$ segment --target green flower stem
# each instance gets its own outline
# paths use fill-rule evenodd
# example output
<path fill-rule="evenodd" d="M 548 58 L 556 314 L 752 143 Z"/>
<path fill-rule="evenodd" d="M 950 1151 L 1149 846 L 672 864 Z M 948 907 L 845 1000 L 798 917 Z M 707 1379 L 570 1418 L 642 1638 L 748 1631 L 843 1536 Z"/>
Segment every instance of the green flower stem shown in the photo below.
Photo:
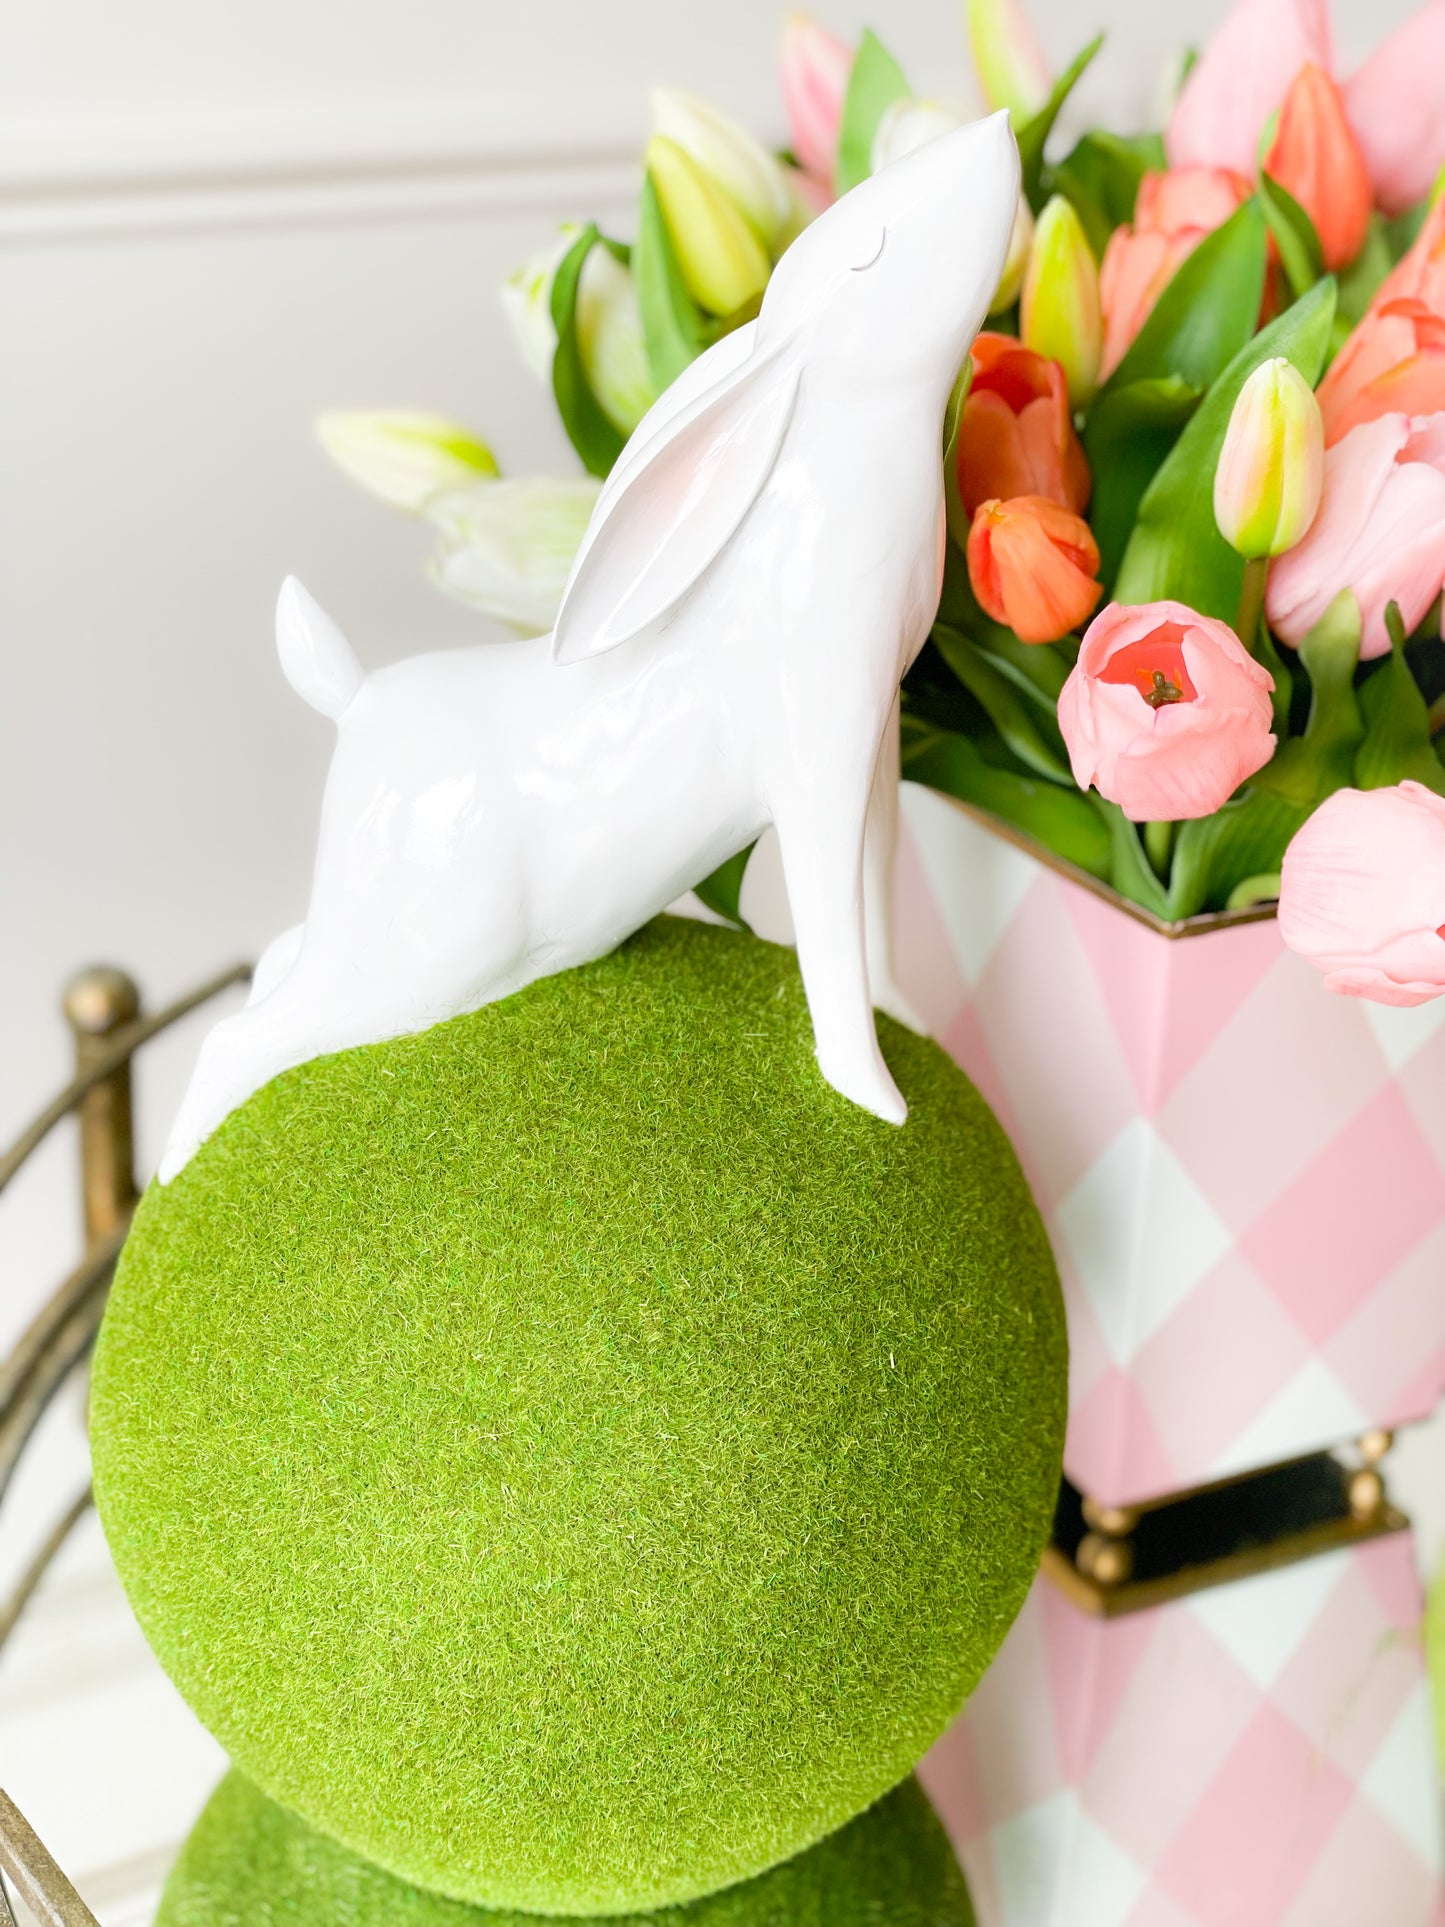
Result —
<path fill-rule="evenodd" d="M 1167 882 L 1175 837 L 1176 825 L 1171 821 L 1148 821 L 1143 826 L 1143 838 L 1145 850 L 1151 865 L 1161 882 Z"/>
<path fill-rule="evenodd" d="M 1250 558 L 1246 564 L 1236 632 L 1246 648 L 1253 654 L 1257 651 L 1260 626 L 1263 612 L 1268 563 L 1268 558 Z"/>
<path fill-rule="evenodd" d="M 1441 694 L 1429 707 L 1427 719 L 1429 732 L 1432 737 L 1445 730 L 1445 694 Z"/>

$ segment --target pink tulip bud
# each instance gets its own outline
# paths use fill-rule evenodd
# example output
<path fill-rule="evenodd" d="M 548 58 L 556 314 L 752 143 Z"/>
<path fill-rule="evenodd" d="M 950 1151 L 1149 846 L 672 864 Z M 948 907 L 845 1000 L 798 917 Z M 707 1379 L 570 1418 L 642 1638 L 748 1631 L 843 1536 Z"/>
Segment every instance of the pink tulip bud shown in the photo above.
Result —
<path fill-rule="evenodd" d="M 783 97 L 790 126 L 792 149 L 803 171 L 831 184 L 834 174 L 842 109 L 854 57 L 853 50 L 808 15 L 795 12 L 785 23 L 780 61 Z"/>
<path fill-rule="evenodd" d="M 1251 194 L 1250 180 L 1225 169 L 1189 168 L 1145 174 L 1139 186 L 1133 222 L 1116 228 L 1108 240 L 1100 271 L 1100 290 L 1105 330 L 1101 377 L 1109 379 L 1176 271 L 1206 236 L 1222 225 Z"/>
<path fill-rule="evenodd" d="M 1277 556 L 1294 547 L 1307 532 L 1319 508 L 1324 474 L 1324 426 L 1314 392 L 1289 360 L 1280 357 L 1263 362 L 1246 380 L 1236 400 L 1216 470 L 1214 490 L 1215 517 L 1222 535 L 1241 554 L 1250 558 Z"/>
<path fill-rule="evenodd" d="M 1359 426 L 1326 452 L 1320 510 L 1307 536 L 1270 568 L 1265 607 L 1271 627 L 1282 640 L 1296 646 L 1343 590 L 1353 591 L 1362 616 L 1361 658 L 1367 660 L 1386 654 L 1391 647 L 1384 614 L 1391 599 L 1398 603 L 1408 632 L 1418 625 L 1445 582 L 1445 413 L 1413 420 L 1403 415 L 1388 415 Z"/>
<path fill-rule="evenodd" d="M 1280 108 L 1299 69 L 1312 62 L 1329 73 L 1335 68 L 1326 0 L 1239 0 L 1190 73 L 1175 108 L 1164 140 L 1170 168 L 1197 166 L 1231 169 L 1252 179 L 1257 172 L 1258 146 L 1268 118 Z"/>
<path fill-rule="evenodd" d="M 1134 821 L 1174 821 L 1210 815 L 1273 755 L 1271 678 L 1224 622 L 1204 617 L 1181 603 L 1163 601 L 1136 606 L 1108 605 L 1086 630 L 1075 666 L 1059 696 L 1058 715 L 1076 781 L 1085 789 L 1092 784 Z"/>
<path fill-rule="evenodd" d="M 1048 99 L 1053 85 L 1048 64 L 1020 0 L 966 0 L 966 23 L 972 54 L 984 101 L 990 110 L 1008 108 L 1016 127 L 1038 112 Z"/>
<path fill-rule="evenodd" d="M 1348 788 L 1337 791 L 1318 808 L 1293 839 L 1284 857 L 1278 923 L 1285 944 L 1324 972 L 1326 989 L 1394 1006 L 1415 1006 L 1445 992 L 1445 800 L 1418 782 L 1408 782 L 1366 792 Z"/>
<path fill-rule="evenodd" d="M 1386 39 L 1346 86 L 1346 110 L 1368 167 L 1376 198 L 1386 213 L 1396 215 L 1424 199 L 1445 159 L 1445 114 L 1441 113 L 1440 76 L 1445 70 L 1445 0 L 1432 0 Z"/>

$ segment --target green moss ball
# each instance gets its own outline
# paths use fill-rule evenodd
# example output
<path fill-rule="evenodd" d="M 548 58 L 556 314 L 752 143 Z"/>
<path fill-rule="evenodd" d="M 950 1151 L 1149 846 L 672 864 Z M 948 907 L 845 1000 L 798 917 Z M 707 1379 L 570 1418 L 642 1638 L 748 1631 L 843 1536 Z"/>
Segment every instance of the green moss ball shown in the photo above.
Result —
<path fill-rule="evenodd" d="M 407 1885 L 309 1828 L 234 1772 L 221 1783 L 186 1843 L 168 1880 L 154 1927 L 537 1927 L 537 1916 L 481 1909 Z M 807 1852 L 763 1875 L 682 1908 L 625 1917 L 616 1927 L 976 1927 L 967 1889 L 946 1835 L 916 1781 L 909 1779 L 860 1817 Z"/>
<path fill-rule="evenodd" d="M 903 1778 L 959 1710 L 1025 1597 L 1053 1512 L 1064 1428 L 1066 1341 L 1057 1281 L 1042 1226 L 1004 1135 L 967 1081 L 939 1048 L 885 1022 L 883 1047 L 912 1111 L 900 1129 L 856 1109 L 822 1080 L 793 953 L 729 932 L 664 918 L 607 958 L 421 1034 L 324 1058 L 282 1075 L 235 1112 L 175 1180 L 140 1205 L 94 1363 L 93 1436 L 98 1506 L 141 1625 L 180 1689 L 251 1780 L 320 1830 L 410 1882 L 480 1905 L 578 1914 L 640 1911 L 692 1899 L 773 1867 L 840 1827 Z"/>

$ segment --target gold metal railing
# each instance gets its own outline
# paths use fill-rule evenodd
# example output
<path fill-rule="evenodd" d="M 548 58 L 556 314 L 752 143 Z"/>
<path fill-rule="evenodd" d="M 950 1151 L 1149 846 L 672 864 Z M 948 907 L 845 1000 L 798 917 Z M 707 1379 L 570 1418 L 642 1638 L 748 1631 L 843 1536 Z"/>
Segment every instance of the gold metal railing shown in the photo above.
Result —
<path fill-rule="evenodd" d="M 0 1366 L 0 1502 L 27 1444 L 52 1401 L 87 1360 L 100 1325 L 105 1299 L 138 1195 L 134 1162 L 132 1111 L 132 1062 L 143 1045 L 214 997 L 249 979 L 250 966 L 237 964 L 153 1015 L 143 1016 L 136 984 L 122 970 L 94 967 L 79 974 L 66 991 L 62 1005 L 74 1038 L 75 1075 L 0 1155 L 1 1191 L 65 1118 L 75 1114 L 79 1129 L 84 1250 L 80 1262 L 54 1292 Z M 42 1927 L 98 1927 L 94 1917 L 9 1797 L 0 1790 L 0 1927 L 15 1927 L 7 1882 Z M 88 1486 L 64 1507 L 0 1605 L 0 1649 L 4 1645 L 45 1573 L 92 1502 Z"/>

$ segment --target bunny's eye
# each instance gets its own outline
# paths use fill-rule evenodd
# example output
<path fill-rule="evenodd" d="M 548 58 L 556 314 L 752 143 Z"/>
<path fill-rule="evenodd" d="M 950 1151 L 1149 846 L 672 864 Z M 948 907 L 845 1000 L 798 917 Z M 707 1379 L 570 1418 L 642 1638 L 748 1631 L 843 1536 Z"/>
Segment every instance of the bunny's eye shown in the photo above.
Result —
<path fill-rule="evenodd" d="M 876 264 L 883 254 L 887 239 L 887 230 L 885 227 L 879 239 L 877 248 L 873 255 L 866 261 L 853 267 L 852 271 L 856 273 L 865 272 Z"/>

